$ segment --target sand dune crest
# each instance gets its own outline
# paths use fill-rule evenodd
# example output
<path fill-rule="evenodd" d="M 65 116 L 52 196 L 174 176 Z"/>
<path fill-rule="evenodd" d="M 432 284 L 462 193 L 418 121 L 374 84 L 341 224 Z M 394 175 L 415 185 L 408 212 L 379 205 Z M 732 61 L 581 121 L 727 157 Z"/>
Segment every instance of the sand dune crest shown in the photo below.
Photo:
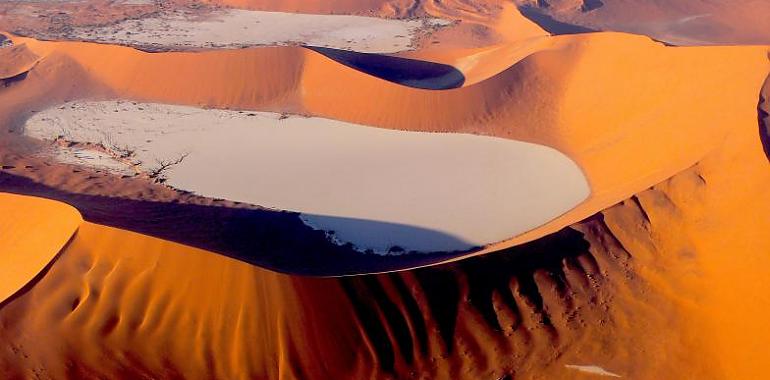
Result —
<path fill-rule="evenodd" d="M 25 196 L 0 193 L 0 280 L 0 303 L 18 291 L 39 274 L 51 261 L 72 237 L 83 220 L 77 210 L 63 203 Z"/>

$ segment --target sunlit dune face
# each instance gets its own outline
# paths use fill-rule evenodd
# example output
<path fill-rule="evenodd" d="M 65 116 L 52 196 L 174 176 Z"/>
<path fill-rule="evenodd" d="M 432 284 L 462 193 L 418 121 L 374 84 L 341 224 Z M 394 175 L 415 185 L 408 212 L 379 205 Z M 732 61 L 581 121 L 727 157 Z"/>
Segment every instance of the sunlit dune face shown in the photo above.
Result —
<path fill-rule="evenodd" d="M 75 233 L 82 220 L 78 211 L 68 205 L 38 198 L 0 193 L 0 303 L 18 291 L 39 274 L 48 265 Z"/>
<path fill-rule="evenodd" d="M 373 128 L 325 119 L 282 116 L 277 114 L 201 109 L 189 107 L 127 102 L 66 103 L 36 114 L 25 124 L 25 132 L 32 137 L 92 144 L 91 157 L 83 157 L 85 149 L 79 151 L 81 162 L 106 170 L 125 164 L 121 174 L 134 170 L 154 178 L 161 176 L 168 185 L 209 197 L 229 199 L 276 209 L 300 212 L 307 225 L 327 231 L 336 243 L 351 243 L 360 250 L 387 253 L 464 251 L 506 239 L 537 227 L 564 213 L 585 199 L 591 190 L 577 164 L 556 150 L 540 145 L 496 138 L 459 134 L 408 132 Z M 100 153 L 111 153 L 114 160 L 104 160 Z"/>

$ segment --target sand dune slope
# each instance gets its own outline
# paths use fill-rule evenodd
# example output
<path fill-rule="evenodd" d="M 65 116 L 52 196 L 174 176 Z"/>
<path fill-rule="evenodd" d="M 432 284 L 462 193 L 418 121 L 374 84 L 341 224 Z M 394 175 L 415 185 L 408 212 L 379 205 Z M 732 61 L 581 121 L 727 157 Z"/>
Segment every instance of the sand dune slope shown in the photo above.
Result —
<path fill-rule="evenodd" d="M 0 80 L 15 77 L 28 71 L 39 61 L 39 57 L 30 51 L 24 44 L 20 45 L 14 45 L 0 48 Z"/>
<path fill-rule="evenodd" d="M 439 91 L 420 89 L 389 82 L 339 63 L 314 51 L 298 48 L 270 48 L 220 52 L 148 54 L 125 48 L 78 43 L 52 43 L 23 39 L 37 54 L 49 56 L 45 63 L 54 66 L 54 57 L 80 65 L 95 81 L 91 90 L 84 89 L 80 97 L 122 98 L 225 108 L 293 111 L 390 129 L 474 133 L 538 143 L 561 151 L 577 163 L 585 173 L 593 193 L 587 201 L 557 220 L 495 248 L 503 247 L 540 237 L 584 218 L 658 182 L 696 163 L 724 137 L 731 127 L 756 125 L 756 96 L 769 68 L 766 47 L 730 47 L 670 48 L 643 37 L 613 33 L 596 34 L 554 37 L 547 49 L 533 53 L 495 75 L 465 87 Z M 46 83 L 56 82 L 66 69 L 37 80 Z M 30 91 L 43 84 L 27 82 Z M 491 62 L 498 56 L 491 54 L 483 58 Z"/>
<path fill-rule="evenodd" d="M 340 279 L 314 279 L 274 274 L 215 254 L 141 235 L 86 223 L 42 280 L 0 308 L 0 368 L 13 379 L 38 375 L 56 378 L 282 378 L 287 379 L 372 378 L 532 379 L 543 378 L 592 378 L 583 368 L 636 379 L 679 378 L 761 378 L 767 351 L 761 348 L 770 336 L 763 322 L 770 303 L 761 284 L 769 274 L 764 219 L 770 204 L 763 195 L 770 176 L 756 128 L 740 128 L 728 134 L 723 145 L 692 168 L 557 234 L 505 251 L 457 263 L 393 274 Z"/>
<path fill-rule="evenodd" d="M 749 379 L 765 377 L 770 330 L 765 321 L 770 305 L 765 286 L 770 270 L 767 216 L 770 212 L 767 129 L 768 89 L 760 90 L 769 70 L 765 47 L 668 48 L 642 37 L 604 33 L 554 38 L 523 55 L 501 50 L 480 56 L 464 87 L 438 91 L 412 88 L 369 75 L 311 51 L 293 48 L 256 49 L 228 52 L 148 54 L 117 47 L 25 40 L 35 54 L 45 57 L 21 83 L 0 90 L 0 122 L 18 128 L 30 111 L 80 98 L 129 99 L 213 107 L 300 112 L 393 129 L 476 133 L 538 143 L 559 149 L 580 165 L 590 182 L 592 195 L 582 206 L 543 227 L 494 247 L 506 250 L 458 262 L 388 274 L 319 279 L 276 274 L 202 250 L 127 231 L 85 222 L 43 276 L 17 293 L 56 253 L 42 256 L 8 293 L 16 293 L 0 305 L 0 372 L 9 378 L 360 379 L 406 378 L 491 379 L 597 378 L 596 373 L 634 379 Z M 83 191 L 105 195 L 131 193 L 116 180 L 99 182 Z M 143 196 L 177 200 L 169 189 L 146 189 L 131 179 L 125 180 Z M 70 187 L 71 167 L 59 176 L 47 181 Z M 0 140 L 3 149 L 24 137 L 9 134 Z M 0 208 L 17 206 L 0 198 Z M 67 218 L 37 220 L 53 223 Z"/>
<path fill-rule="evenodd" d="M 770 2 L 759 0 L 707 1 L 701 0 L 680 0 L 676 1 L 656 0 L 586 0 L 582 1 L 568 0 L 516 0 L 527 14 L 551 32 L 558 34 L 595 30 L 608 30 L 644 34 L 676 45 L 695 45 L 770 44 L 770 33 L 764 21 L 770 9 Z"/>
<path fill-rule="evenodd" d="M 304 107 L 312 114 L 387 128 L 476 133 L 532 142 L 556 148 L 577 162 L 588 178 L 593 193 L 582 209 L 576 209 L 553 231 L 623 199 L 692 165 L 717 144 L 727 131 L 738 124 L 749 128 L 756 123 L 756 96 L 769 67 L 765 47 L 682 49 L 667 48 L 642 37 L 618 34 L 595 34 L 557 39 L 553 48 L 533 54 L 494 76 L 469 86 L 442 91 L 429 91 L 406 88 L 330 64 L 325 57 L 307 57 L 302 82 Z M 726 53 L 732 60 L 723 60 Z"/>
<path fill-rule="evenodd" d="M 766 279 L 770 272 L 770 261 L 765 253 L 770 249 L 770 242 L 765 237 L 770 203 L 764 194 L 769 183 L 768 158 L 755 127 L 735 128 L 726 136 L 721 146 L 690 169 L 638 195 L 629 201 L 603 212 L 605 221 L 616 238 L 636 258 L 651 257 L 656 262 L 639 275 L 669 289 L 671 297 L 703 317 L 703 331 L 712 330 L 708 342 L 708 349 L 719 358 L 719 372 L 714 378 L 741 379 L 763 377 L 764 365 L 769 358 L 763 343 L 770 331 L 762 321 L 770 306 L 770 299 L 766 290 Z M 673 269 L 683 274 L 675 279 L 668 279 L 664 273 Z M 679 293 L 676 288 L 689 290 Z M 767 86 L 764 90 L 766 100 Z"/>
<path fill-rule="evenodd" d="M 764 345 L 770 334 L 763 321 L 770 304 L 763 286 L 770 266 L 765 222 L 770 203 L 765 195 L 770 173 L 756 124 L 728 132 L 720 145 L 691 168 L 557 234 L 502 252 L 446 265 L 393 274 L 341 279 L 312 279 L 274 274 L 207 252 L 124 231 L 86 223 L 43 278 L 0 308 L 0 367 L 8 377 L 107 378 L 398 378 L 592 378 L 578 369 L 590 368 L 637 379 L 678 378 L 762 378 L 768 358 Z"/>
<path fill-rule="evenodd" d="M 8 376 L 25 377 L 33 372 L 56 378 L 144 378 L 148 377 L 200 379 L 215 378 L 306 378 L 303 373 L 312 373 L 314 378 L 330 378 L 339 373 L 367 373 L 373 363 L 359 334 L 350 305 L 338 296 L 343 293 L 339 285 L 329 281 L 293 279 L 203 251 L 128 232 L 85 223 L 42 283 L 4 308 L 1 369 Z M 311 285 L 296 291 L 293 281 L 303 281 Z M 325 306 L 306 310 L 306 304 Z"/>
<path fill-rule="evenodd" d="M 0 304 L 21 289 L 38 275 L 54 258 L 70 239 L 82 221 L 80 214 L 73 208 L 65 204 L 37 198 L 0 193 L 0 280 Z"/>

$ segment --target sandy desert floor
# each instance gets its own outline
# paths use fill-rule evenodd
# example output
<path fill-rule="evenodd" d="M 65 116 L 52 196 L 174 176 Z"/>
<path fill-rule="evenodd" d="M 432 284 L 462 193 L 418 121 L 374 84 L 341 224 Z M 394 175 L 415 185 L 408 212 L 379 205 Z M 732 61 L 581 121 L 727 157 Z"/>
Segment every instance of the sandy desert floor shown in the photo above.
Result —
<path fill-rule="evenodd" d="M 15 1 L 0 4 L 0 282 L 0 379 L 595 379 L 763 379 L 768 337 L 770 241 L 766 239 L 770 201 L 765 195 L 770 179 L 770 41 L 762 22 L 768 10 L 763 1 L 542 1 L 277 0 Z"/>

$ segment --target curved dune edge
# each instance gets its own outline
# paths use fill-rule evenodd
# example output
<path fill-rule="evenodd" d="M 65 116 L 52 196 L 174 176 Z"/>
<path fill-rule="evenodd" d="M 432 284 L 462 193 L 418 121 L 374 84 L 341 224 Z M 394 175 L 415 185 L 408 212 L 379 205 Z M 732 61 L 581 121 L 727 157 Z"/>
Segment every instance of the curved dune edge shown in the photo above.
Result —
<path fill-rule="evenodd" d="M 219 198 L 299 213 L 308 226 L 329 232 L 338 244 L 352 243 L 356 250 L 385 254 L 394 249 L 400 253 L 461 252 L 484 246 L 538 227 L 567 211 L 586 199 L 590 192 L 585 178 L 575 163 L 556 150 L 540 145 L 478 135 L 397 131 L 350 124 L 322 118 L 283 117 L 278 114 L 203 109 L 191 107 L 121 101 L 71 102 L 35 113 L 24 125 L 25 135 L 41 139 L 96 144 L 115 149 L 115 159 L 90 159 L 97 170 L 117 165 L 121 150 L 129 155 L 122 167 L 145 174 L 158 171 L 158 162 L 179 162 L 162 174 L 164 184 L 210 198 Z M 82 148 L 74 154 L 59 145 L 56 157 L 71 162 L 70 155 L 98 153 L 97 149 Z"/>
<path fill-rule="evenodd" d="M 15 294 L 34 278 L 52 261 L 77 230 L 82 220 L 78 211 L 63 203 L 33 197 L 0 193 L 0 303 Z"/>
<path fill-rule="evenodd" d="M 99 99 L 127 98 L 147 101 L 227 108 L 296 112 L 385 128 L 424 131 L 475 133 L 537 143 L 560 150 L 581 167 L 593 192 L 588 200 L 550 223 L 474 254 L 479 254 L 519 244 L 552 233 L 690 167 L 713 149 L 730 129 L 739 125 L 756 129 L 756 94 L 768 70 L 767 47 L 722 47 L 670 48 L 644 37 L 614 33 L 552 37 L 553 43 L 548 49 L 531 54 L 498 74 L 472 85 L 456 89 L 436 91 L 409 88 L 372 77 L 304 48 L 271 48 L 189 54 L 181 53 L 145 54 L 128 48 L 78 43 L 56 43 L 19 39 L 47 58 L 26 81 L 23 91 L 31 102 L 5 105 L 6 115 L 22 114 L 33 107 L 56 104 L 65 99 L 89 97 Z M 64 85 L 70 80 L 78 82 L 77 91 Z M 125 68 L 117 73 L 112 67 Z"/>
<path fill-rule="evenodd" d="M 467 379 L 517 377 L 575 378 L 574 366 L 597 367 L 626 378 L 761 378 L 766 373 L 768 329 L 764 327 L 770 303 L 764 284 L 770 275 L 770 241 L 766 237 L 770 198 L 765 196 L 770 177 L 755 120 L 753 127 L 730 129 L 722 143 L 691 168 L 558 233 L 511 250 L 446 265 L 386 275 L 318 279 L 277 274 L 201 250 L 126 231 L 85 223 L 51 268 L 29 291 L 0 308 L 0 339 L 14 349 L 0 350 L 0 362 L 9 376 L 22 378 L 42 368 L 53 378 L 100 376 L 111 378 L 174 377 L 193 379 L 224 378 L 368 379 L 409 377 Z"/>
<path fill-rule="evenodd" d="M 455 30 L 451 28 L 436 32 L 435 40 L 440 42 L 436 47 L 427 44 L 420 49 L 396 54 L 401 57 L 425 60 L 453 66 L 466 77 L 463 86 L 469 86 L 486 80 L 504 71 L 532 54 L 558 46 L 557 41 L 545 30 L 521 14 L 514 4 L 505 2 L 494 14 L 487 17 L 475 17 L 465 14 L 453 16 L 463 19 L 460 25 L 473 26 L 482 26 L 495 33 L 498 40 L 482 46 L 453 46 L 453 40 L 457 38 Z M 449 17 L 453 14 L 445 7 L 439 7 L 435 2 L 428 2 L 423 4 L 429 14 L 439 17 Z"/>
<path fill-rule="evenodd" d="M 28 49 L 26 45 L 22 44 L 13 44 L 11 46 L 0 48 L 0 80 L 12 78 L 29 71 L 39 62 L 40 57 Z"/>

